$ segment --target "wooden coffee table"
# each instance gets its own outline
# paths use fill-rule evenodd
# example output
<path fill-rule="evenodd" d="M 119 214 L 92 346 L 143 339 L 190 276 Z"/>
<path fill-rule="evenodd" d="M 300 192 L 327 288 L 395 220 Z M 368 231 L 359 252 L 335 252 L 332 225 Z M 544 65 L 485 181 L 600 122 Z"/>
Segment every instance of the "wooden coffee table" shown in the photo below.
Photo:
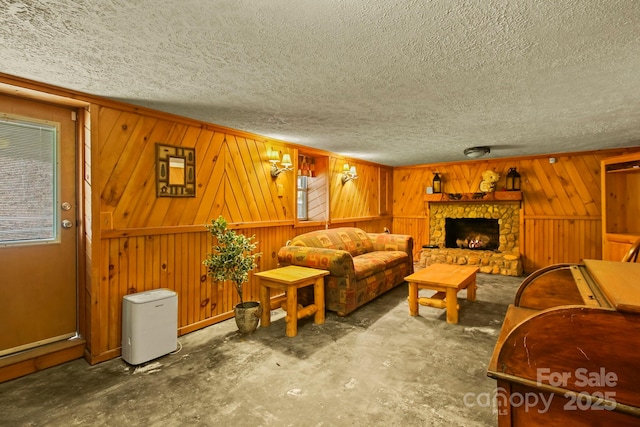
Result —
<path fill-rule="evenodd" d="M 419 316 L 418 304 L 439 308 L 446 308 L 446 319 L 448 323 L 457 324 L 459 306 L 457 302 L 457 292 L 463 289 L 467 289 L 467 301 L 476 301 L 476 277 L 477 267 L 445 264 L 433 264 L 404 278 L 409 283 L 409 312 L 411 316 Z M 427 289 L 437 291 L 434 295 L 428 298 L 418 296 L 419 289 Z"/>
<path fill-rule="evenodd" d="M 259 278 L 260 286 L 260 301 L 263 308 L 260 322 L 261 328 L 270 326 L 271 307 L 270 302 L 270 289 L 275 289 L 286 292 L 286 305 L 282 307 L 286 312 L 285 322 L 286 326 L 286 336 L 291 337 L 297 336 L 297 323 L 298 319 L 315 314 L 314 323 L 323 324 L 325 320 L 324 295 L 324 276 L 328 275 L 330 271 L 297 266 L 288 266 L 253 274 Z M 297 294 L 297 289 L 310 285 L 314 285 L 314 303 L 304 307 L 298 307 Z"/>

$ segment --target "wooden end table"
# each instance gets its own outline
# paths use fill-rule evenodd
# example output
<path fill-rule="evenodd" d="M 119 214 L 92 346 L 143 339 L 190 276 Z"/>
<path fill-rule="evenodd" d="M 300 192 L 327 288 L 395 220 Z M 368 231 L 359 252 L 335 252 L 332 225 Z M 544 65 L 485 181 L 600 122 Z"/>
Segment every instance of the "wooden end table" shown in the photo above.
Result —
<path fill-rule="evenodd" d="M 323 324 L 325 320 L 324 295 L 324 276 L 328 275 L 330 271 L 297 266 L 288 266 L 253 274 L 259 278 L 260 290 L 260 301 L 263 308 L 261 318 L 261 328 L 270 326 L 271 309 L 270 300 L 270 289 L 275 289 L 286 292 L 286 306 L 282 306 L 286 311 L 285 321 L 286 325 L 286 336 L 294 338 L 297 334 L 297 323 L 298 319 L 315 314 L 314 323 Z M 304 307 L 298 307 L 297 294 L 297 289 L 310 285 L 314 285 L 314 303 Z"/>
<path fill-rule="evenodd" d="M 476 297 L 476 277 L 477 267 L 445 264 L 433 264 L 404 278 L 409 283 L 409 312 L 411 316 L 419 316 L 418 304 L 439 308 L 446 308 L 446 323 L 457 324 L 459 306 L 457 302 L 457 292 L 463 289 L 467 289 L 467 301 L 474 301 Z M 418 297 L 419 289 L 427 289 L 437 291 L 434 295 L 428 298 Z"/>

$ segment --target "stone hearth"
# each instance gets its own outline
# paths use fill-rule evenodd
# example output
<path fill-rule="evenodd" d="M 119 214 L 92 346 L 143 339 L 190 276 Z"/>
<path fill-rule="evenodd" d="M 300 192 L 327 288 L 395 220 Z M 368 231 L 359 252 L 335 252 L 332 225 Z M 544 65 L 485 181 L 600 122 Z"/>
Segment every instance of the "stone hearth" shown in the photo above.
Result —
<path fill-rule="evenodd" d="M 520 236 L 520 201 L 516 202 L 491 202 L 429 203 L 429 223 L 430 237 L 429 248 L 423 248 L 420 256 L 419 265 L 424 267 L 434 263 L 441 263 L 465 265 L 477 265 L 481 273 L 496 274 L 511 276 L 521 276 L 523 272 L 519 246 Z M 500 227 L 499 238 L 499 245 L 497 250 L 480 250 L 449 248 L 445 247 L 445 218 L 478 218 L 497 219 Z"/>
<path fill-rule="evenodd" d="M 434 263 L 440 263 L 478 266 L 481 273 L 494 274 L 498 274 L 508 276 L 523 276 L 521 259 L 519 255 L 500 253 L 494 251 L 474 250 L 449 248 L 439 249 L 423 248 L 420 256 L 419 265 L 425 267 Z"/>

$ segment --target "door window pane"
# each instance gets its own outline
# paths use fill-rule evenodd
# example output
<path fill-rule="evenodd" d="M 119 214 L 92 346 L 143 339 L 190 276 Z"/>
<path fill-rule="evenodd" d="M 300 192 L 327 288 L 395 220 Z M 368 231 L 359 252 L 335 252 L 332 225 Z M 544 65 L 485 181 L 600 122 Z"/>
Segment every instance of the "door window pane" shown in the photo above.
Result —
<path fill-rule="evenodd" d="M 15 120 L 0 116 L 0 244 L 56 240 L 56 212 L 55 208 L 56 180 L 56 142 L 57 134 L 55 125 Z"/>

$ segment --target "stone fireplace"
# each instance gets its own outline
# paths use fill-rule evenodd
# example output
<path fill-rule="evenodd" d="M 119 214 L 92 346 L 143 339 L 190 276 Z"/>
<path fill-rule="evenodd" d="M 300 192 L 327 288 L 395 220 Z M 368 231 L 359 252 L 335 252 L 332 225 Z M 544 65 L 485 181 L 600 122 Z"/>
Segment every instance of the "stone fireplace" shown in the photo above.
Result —
<path fill-rule="evenodd" d="M 457 202 L 453 201 L 441 202 L 432 201 L 428 203 L 429 245 L 424 246 L 420 258 L 420 266 L 426 266 L 433 263 L 443 263 L 465 265 L 477 265 L 481 273 L 497 274 L 520 277 L 523 273 L 519 247 L 520 235 L 520 201 L 500 201 L 474 200 Z"/>

